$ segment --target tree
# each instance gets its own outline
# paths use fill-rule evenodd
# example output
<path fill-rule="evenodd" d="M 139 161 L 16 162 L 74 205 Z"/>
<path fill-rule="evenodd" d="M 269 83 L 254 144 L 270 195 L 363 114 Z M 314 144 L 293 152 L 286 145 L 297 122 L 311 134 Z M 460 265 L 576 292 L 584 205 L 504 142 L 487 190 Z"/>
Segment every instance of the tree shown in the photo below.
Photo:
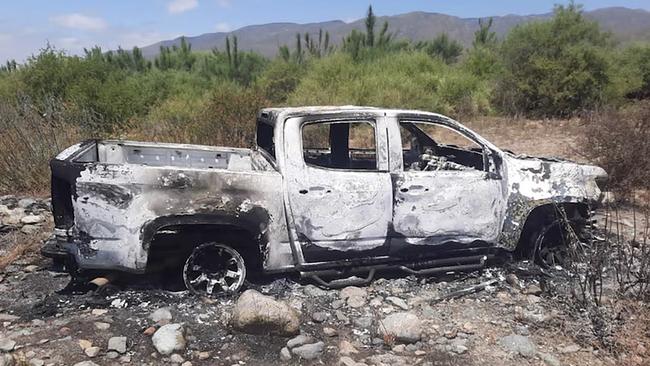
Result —
<path fill-rule="evenodd" d="M 478 20 L 479 25 L 479 29 L 474 34 L 473 48 L 485 46 L 490 46 L 496 44 L 496 33 L 490 30 L 493 24 L 493 18 L 489 18 L 486 23 L 483 18 Z"/>
<path fill-rule="evenodd" d="M 609 83 L 609 69 L 607 53 L 611 45 L 609 33 L 602 32 L 596 22 L 584 19 L 581 6 L 571 3 L 566 6 L 555 6 L 553 18 L 548 21 L 528 23 L 515 27 L 506 38 L 500 50 L 505 71 L 503 79 L 499 84 L 497 102 L 506 113 L 522 113 L 536 117 L 545 116 L 555 116 L 566 117 L 587 109 L 593 108 L 602 103 L 605 89 Z"/>
<path fill-rule="evenodd" d="M 374 47 L 375 43 L 375 38 L 374 29 L 376 21 L 376 18 L 373 12 L 371 4 L 368 9 L 367 15 L 365 21 L 366 32 L 365 43 L 368 47 Z"/>
<path fill-rule="evenodd" d="M 432 57 L 438 57 L 448 64 L 455 63 L 460 55 L 462 54 L 463 48 L 459 42 L 455 40 L 451 40 L 445 32 L 430 41 L 420 42 L 415 45 L 416 49 L 422 50 Z"/>

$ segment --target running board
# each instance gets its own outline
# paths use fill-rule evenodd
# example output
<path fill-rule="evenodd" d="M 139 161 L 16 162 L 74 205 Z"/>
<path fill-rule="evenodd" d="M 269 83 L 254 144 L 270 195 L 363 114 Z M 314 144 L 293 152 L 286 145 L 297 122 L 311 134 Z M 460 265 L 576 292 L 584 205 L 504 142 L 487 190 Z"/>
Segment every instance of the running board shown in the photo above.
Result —
<path fill-rule="evenodd" d="M 475 255 L 475 256 L 447 258 L 408 263 L 408 265 L 397 265 L 393 263 L 388 263 L 369 266 L 362 266 L 355 268 L 340 270 L 332 269 L 328 270 L 306 271 L 300 271 L 301 278 L 312 279 L 321 286 L 334 289 L 349 286 L 355 286 L 368 284 L 373 280 L 376 270 L 393 269 L 399 269 L 409 274 L 420 275 L 426 275 L 458 271 L 460 272 L 476 270 L 484 268 L 486 263 L 494 255 Z M 329 281 L 323 280 L 323 276 L 332 277 L 350 276 L 345 278 L 339 278 Z M 361 278 L 354 275 L 366 272 L 368 273 L 365 278 Z"/>

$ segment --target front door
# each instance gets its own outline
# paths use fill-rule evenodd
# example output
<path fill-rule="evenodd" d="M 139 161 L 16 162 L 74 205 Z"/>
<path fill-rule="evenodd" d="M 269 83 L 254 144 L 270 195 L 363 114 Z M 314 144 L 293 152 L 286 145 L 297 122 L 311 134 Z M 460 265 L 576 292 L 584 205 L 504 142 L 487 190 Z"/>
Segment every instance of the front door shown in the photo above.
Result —
<path fill-rule="evenodd" d="M 383 121 L 371 116 L 361 118 L 357 117 L 351 119 L 343 117 L 309 121 L 299 118 L 291 119 L 285 124 L 286 174 L 289 205 L 296 238 L 299 242 L 305 262 L 317 262 L 378 256 L 387 253 L 389 248 L 387 233 L 392 217 L 392 182 L 387 167 L 385 128 L 380 128 Z"/>
<path fill-rule="evenodd" d="M 495 243 L 501 228 L 505 205 L 501 179 L 495 174 L 489 174 L 489 156 L 483 147 L 469 137 L 450 126 L 420 121 L 400 121 L 400 130 L 403 148 L 403 170 L 394 174 L 395 193 L 394 222 L 395 237 L 390 251 L 394 254 L 415 252 L 422 253 L 426 250 L 436 249 L 435 245 L 450 244 L 470 245 L 480 243 Z"/>

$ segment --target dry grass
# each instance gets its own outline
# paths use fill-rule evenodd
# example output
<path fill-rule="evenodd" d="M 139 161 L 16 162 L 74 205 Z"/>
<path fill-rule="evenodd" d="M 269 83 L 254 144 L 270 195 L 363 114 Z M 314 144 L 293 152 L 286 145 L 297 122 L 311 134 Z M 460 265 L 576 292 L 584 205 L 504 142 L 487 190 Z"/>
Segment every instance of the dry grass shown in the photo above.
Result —
<path fill-rule="evenodd" d="M 558 157 L 582 162 L 586 161 L 579 143 L 579 136 L 584 133 L 585 128 L 579 119 L 561 120 L 556 119 L 544 120 L 533 120 L 517 118 L 499 117 L 475 117 L 461 122 L 500 148 L 519 154 L 523 154 L 535 156 Z"/>
<path fill-rule="evenodd" d="M 25 256 L 38 253 L 42 245 L 42 240 L 50 233 L 52 229 L 51 225 L 48 225 L 35 234 L 29 235 L 18 232 L 13 232 L 0 237 L 0 247 L 5 249 L 5 254 L 0 257 L 0 271 L 2 271 L 9 265 L 18 259 Z"/>
<path fill-rule="evenodd" d="M 52 114 L 41 115 L 27 106 L 15 106 L 0 102 L 0 194 L 21 192 L 33 195 L 45 194 L 49 187 L 49 160 L 66 147 L 81 139 L 79 129 L 67 121 L 65 111 L 52 109 Z"/>
<path fill-rule="evenodd" d="M 588 115 L 585 119 L 586 128 L 581 143 L 587 156 L 607 170 L 610 177 L 609 187 L 617 194 L 619 199 L 625 199 L 633 203 L 635 194 L 640 190 L 646 192 L 650 192 L 650 101 L 643 101 L 619 110 L 611 109 Z"/>

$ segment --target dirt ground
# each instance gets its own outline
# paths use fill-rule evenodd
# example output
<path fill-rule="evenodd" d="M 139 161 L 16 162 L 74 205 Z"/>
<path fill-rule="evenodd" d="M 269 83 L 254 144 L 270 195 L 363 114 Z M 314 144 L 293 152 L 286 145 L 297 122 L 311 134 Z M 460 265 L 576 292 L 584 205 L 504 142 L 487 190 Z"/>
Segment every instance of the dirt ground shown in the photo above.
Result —
<path fill-rule="evenodd" d="M 51 226 L 43 225 L 38 233 L 0 234 L 0 261 L 12 262 L 0 269 L 0 351 L 0 356 L 11 355 L 14 361 L 0 357 L 0 365 L 74 365 L 80 362 L 93 362 L 98 365 L 160 365 L 164 364 L 203 365 L 516 365 L 650 365 L 648 333 L 629 342 L 624 352 L 603 348 L 594 329 L 592 314 L 576 305 L 570 284 L 572 274 L 562 269 L 543 270 L 527 262 L 497 263 L 482 271 L 424 278 L 388 273 L 367 286 L 353 290 L 361 295 L 361 304 L 351 304 L 343 295 L 347 290 L 323 290 L 292 277 L 276 277 L 248 286 L 287 303 L 300 314 L 300 332 L 326 344 L 322 353 L 312 361 L 298 358 L 283 360 L 279 354 L 290 338 L 243 334 L 230 326 L 230 317 L 236 298 L 204 301 L 184 291 L 173 292 L 143 280 L 119 284 L 111 291 L 99 294 L 84 286 L 71 287 L 69 275 L 50 270 L 51 262 L 35 253 L 42 235 L 47 235 Z M 467 122 L 470 127 L 498 146 L 524 154 L 566 157 L 581 161 L 576 143 L 580 128 L 575 121 L 509 121 L 505 129 L 503 121 L 484 119 Z M 159 328 L 164 322 L 151 320 L 152 313 L 161 308 L 169 309 L 171 322 L 183 324 L 187 345 L 173 356 L 162 356 L 153 346 L 149 327 Z M 415 314 L 421 323 L 422 335 L 418 342 L 402 344 L 380 335 L 381 322 L 388 316 L 400 312 Z M 454 291 L 487 282 L 491 284 L 480 291 L 456 298 L 441 299 Z M 116 352 L 108 350 L 109 338 L 126 336 L 126 351 Z M 631 215 L 625 212 L 619 219 L 628 230 L 632 230 Z M 84 350 L 90 347 L 99 347 L 98 353 L 90 358 Z M 606 289 L 604 302 L 612 301 L 613 293 Z"/>

